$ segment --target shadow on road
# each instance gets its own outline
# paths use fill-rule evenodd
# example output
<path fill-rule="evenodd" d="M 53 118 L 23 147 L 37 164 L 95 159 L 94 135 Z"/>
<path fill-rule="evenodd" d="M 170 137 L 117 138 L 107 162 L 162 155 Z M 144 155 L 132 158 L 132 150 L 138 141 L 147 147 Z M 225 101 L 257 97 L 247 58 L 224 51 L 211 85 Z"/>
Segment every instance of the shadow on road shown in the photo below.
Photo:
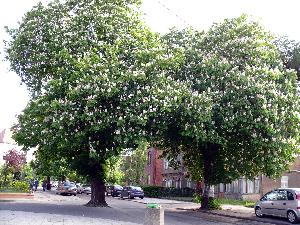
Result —
<path fill-rule="evenodd" d="M 125 210 L 107 207 L 88 207 L 81 205 L 62 204 L 38 203 L 17 202 L 11 203 L 4 203 L 0 202 L 0 210 L 21 211 L 25 212 L 40 213 L 44 213 L 60 215 L 69 216 L 80 216 L 84 217 L 95 218 L 108 219 L 116 221 L 122 221 L 136 223 L 142 223 L 144 218 L 144 209 L 139 208 L 135 209 L 133 208 Z"/>

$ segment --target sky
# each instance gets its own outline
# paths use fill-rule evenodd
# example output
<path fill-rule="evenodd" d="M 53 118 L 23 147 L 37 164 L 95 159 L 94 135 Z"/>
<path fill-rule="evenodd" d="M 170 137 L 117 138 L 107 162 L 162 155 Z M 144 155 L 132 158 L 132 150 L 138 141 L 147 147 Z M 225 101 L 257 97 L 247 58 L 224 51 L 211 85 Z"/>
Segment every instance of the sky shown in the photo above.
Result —
<path fill-rule="evenodd" d="M 278 35 L 283 35 L 300 42 L 300 29 L 298 28 L 300 3 L 300 0 L 217 0 L 144 0 L 142 7 L 146 23 L 151 27 L 153 31 L 163 33 L 167 32 L 169 28 L 174 27 L 183 28 L 189 26 L 202 30 L 206 30 L 214 23 L 220 22 L 226 18 L 230 18 L 237 17 L 244 13 L 250 15 L 252 19 L 258 21 L 268 30 L 272 33 Z M 36 0 L 1 0 L 0 5 L 0 130 L 9 127 L 16 121 L 15 116 L 23 110 L 29 99 L 28 94 L 24 85 L 20 85 L 20 78 L 14 73 L 9 71 L 9 63 L 4 60 L 4 47 L 3 40 L 8 38 L 5 32 L 4 26 L 13 27 L 17 26 L 18 21 L 21 21 L 23 15 L 40 1 Z M 46 0 L 41 1 L 46 3 Z"/>

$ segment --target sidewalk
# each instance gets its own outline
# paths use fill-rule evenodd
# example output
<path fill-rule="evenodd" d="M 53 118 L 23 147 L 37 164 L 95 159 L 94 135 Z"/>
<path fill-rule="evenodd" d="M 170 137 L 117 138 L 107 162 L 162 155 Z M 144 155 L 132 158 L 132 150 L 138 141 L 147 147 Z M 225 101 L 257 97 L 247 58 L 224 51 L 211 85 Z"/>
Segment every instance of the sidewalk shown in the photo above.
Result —
<path fill-rule="evenodd" d="M 172 210 L 181 209 L 196 209 L 200 208 L 200 204 L 195 203 L 191 202 L 178 201 L 174 200 L 165 199 L 153 198 L 148 198 L 140 199 L 136 198 L 136 199 L 129 200 L 135 202 L 136 202 L 144 204 L 154 203 L 162 206 L 162 208 L 167 209 L 174 209 Z"/>
<path fill-rule="evenodd" d="M 187 208 L 177 208 L 177 210 L 184 210 L 192 212 L 198 216 L 204 218 L 208 219 L 210 217 L 214 217 L 214 219 L 218 219 L 220 222 L 224 221 L 224 217 L 234 219 L 246 221 L 252 221 L 251 224 L 255 224 L 276 225 L 280 225 L 289 224 L 286 220 L 281 218 L 277 218 L 275 219 L 270 217 L 264 218 L 257 218 L 254 212 L 254 209 L 239 205 L 222 205 L 222 210 L 199 210 L 192 207 L 191 208 L 185 207 Z"/>
<path fill-rule="evenodd" d="M 223 222 L 234 221 L 238 224 L 239 221 L 250 221 L 248 223 L 254 224 L 275 225 L 279 225 L 290 224 L 283 219 L 265 218 L 259 218 L 255 216 L 254 210 L 255 209 L 239 205 L 222 205 L 222 210 L 199 210 L 200 204 L 189 202 L 178 201 L 172 200 L 152 198 L 146 198 L 142 199 L 137 199 L 131 200 L 142 204 L 155 203 L 161 205 L 165 210 L 170 211 L 175 211 L 185 213 L 209 220 L 211 219 L 215 221 Z"/>

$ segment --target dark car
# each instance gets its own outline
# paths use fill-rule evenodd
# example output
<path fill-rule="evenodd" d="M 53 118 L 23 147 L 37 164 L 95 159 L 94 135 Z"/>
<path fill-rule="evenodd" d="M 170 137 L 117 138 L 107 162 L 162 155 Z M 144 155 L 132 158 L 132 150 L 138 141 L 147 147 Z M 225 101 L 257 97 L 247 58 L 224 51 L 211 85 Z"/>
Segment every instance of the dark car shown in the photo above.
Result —
<path fill-rule="evenodd" d="M 110 195 L 113 197 L 121 196 L 120 195 L 120 194 L 123 189 L 123 187 L 119 185 L 109 185 L 108 187 L 107 185 L 106 194 L 107 196 Z"/>
<path fill-rule="evenodd" d="M 131 186 L 127 186 L 126 187 L 125 186 L 121 192 L 120 198 L 121 197 L 122 198 L 126 197 L 130 199 L 132 199 L 136 197 L 138 197 L 142 199 L 144 198 L 144 193 L 141 187 Z"/>

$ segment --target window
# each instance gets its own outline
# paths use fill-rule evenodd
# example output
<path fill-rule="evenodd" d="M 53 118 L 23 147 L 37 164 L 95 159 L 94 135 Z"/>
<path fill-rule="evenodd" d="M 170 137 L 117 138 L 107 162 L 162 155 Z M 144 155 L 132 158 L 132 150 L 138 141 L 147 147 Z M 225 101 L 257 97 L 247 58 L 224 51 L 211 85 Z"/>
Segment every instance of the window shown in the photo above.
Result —
<path fill-rule="evenodd" d="M 151 176 L 149 174 L 147 178 L 147 183 L 150 184 L 151 184 Z"/>
<path fill-rule="evenodd" d="M 232 189 L 233 193 L 238 193 L 239 192 L 238 185 L 238 180 L 232 182 L 232 186 L 233 190 Z"/>
<path fill-rule="evenodd" d="M 189 178 L 187 181 L 187 187 L 190 188 L 191 188 L 191 180 Z"/>
<path fill-rule="evenodd" d="M 225 184 L 221 183 L 219 185 L 219 192 L 224 192 L 224 185 Z"/>
<path fill-rule="evenodd" d="M 277 192 L 273 191 L 274 192 L 270 192 L 265 195 L 262 199 L 264 201 L 272 201 L 277 200 Z"/>
<path fill-rule="evenodd" d="M 164 168 L 165 170 L 169 168 L 169 163 L 168 159 L 164 158 L 163 162 L 164 164 Z"/>
<path fill-rule="evenodd" d="M 284 190 L 279 190 L 277 194 L 277 200 L 287 200 L 287 192 Z"/>
<path fill-rule="evenodd" d="M 151 151 L 149 151 L 148 153 L 147 162 L 149 166 L 151 163 Z"/>
<path fill-rule="evenodd" d="M 181 188 L 181 180 L 180 179 L 175 182 L 175 187 L 177 188 Z"/>
<path fill-rule="evenodd" d="M 290 200 L 294 200 L 294 198 L 293 193 L 292 193 L 288 191 L 287 192 L 287 199 Z"/>
<path fill-rule="evenodd" d="M 225 189 L 226 187 L 226 191 L 227 193 L 232 191 L 231 188 L 231 184 L 226 184 Z"/>
<path fill-rule="evenodd" d="M 248 180 L 247 178 L 247 193 L 254 193 L 254 182 L 252 180 Z"/>
<path fill-rule="evenodd" d="M 282 176 L 281 179 L 281 188 L 288 188 L 288 176 Z"/>
<path fill-rule="evenodd" d="M 259 193 L 260 191 L 260 182 L 259 178 L 255 178 L 255 185 L 254 183 L 255 187 L 255 193 Z"/>
<path fill-rule="evenodd" d="M 167 181 L 166 179 L 166 187 L 172 187 L 172 180 L 168 179 Z"/>
<path fill-rule="evenodd" d="M 246 193 L 246 179 L 245 178 L 241 178 L 240 181 L 240 193 L 242 194 Z"/>

